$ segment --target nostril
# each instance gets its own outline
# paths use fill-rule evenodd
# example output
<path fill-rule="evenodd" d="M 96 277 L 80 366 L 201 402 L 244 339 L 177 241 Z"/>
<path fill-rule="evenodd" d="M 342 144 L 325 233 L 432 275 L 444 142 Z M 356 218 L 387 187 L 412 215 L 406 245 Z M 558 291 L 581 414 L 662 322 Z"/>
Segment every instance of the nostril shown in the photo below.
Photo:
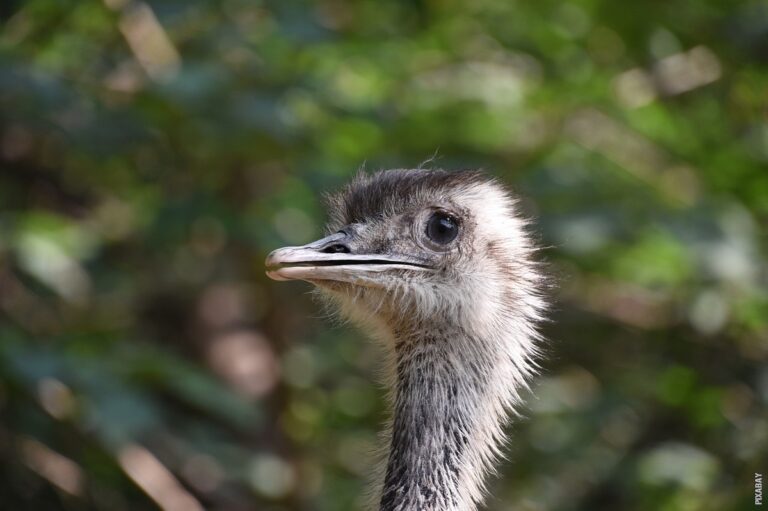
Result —
<path fill-rule="evenodd" d="M 336 243 L 331 245 L 330 245 L 322 250 L 323 253 L 349 253 L 351 252 L 350 248 L 346 245 L 341 243 Z"/>

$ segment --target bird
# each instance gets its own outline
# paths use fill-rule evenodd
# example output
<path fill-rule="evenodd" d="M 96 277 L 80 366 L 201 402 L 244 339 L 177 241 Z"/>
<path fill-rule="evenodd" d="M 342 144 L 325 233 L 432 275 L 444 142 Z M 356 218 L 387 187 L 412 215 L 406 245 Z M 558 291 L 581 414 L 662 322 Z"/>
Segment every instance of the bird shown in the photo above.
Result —
<path fill-rule="evenodd" d="M 485 483 L 508 440 L 504 433 L 507 422 L 518 413 L 524 394 L 539 371 L 542 347 L 540 326 L 546 315 L 545 276 L 530 222 L 521 212 L 519 201 L 499 180 L 477 170 L 450 170 L 416 168 L 361 172 L 339 191 L 328 197 L 329 221 L 325 237 L 305 245 L 280 248 L 270 253 L 265 262 L 267 276 L 277 281 L 302 280 L 310 283 L 346 317 L 383 345 L 385 378 L 391 415 L 385 430 L 386 453 L 372 507 L 384 511 L 471 511 L 481 506 L 486 494 Z"/>

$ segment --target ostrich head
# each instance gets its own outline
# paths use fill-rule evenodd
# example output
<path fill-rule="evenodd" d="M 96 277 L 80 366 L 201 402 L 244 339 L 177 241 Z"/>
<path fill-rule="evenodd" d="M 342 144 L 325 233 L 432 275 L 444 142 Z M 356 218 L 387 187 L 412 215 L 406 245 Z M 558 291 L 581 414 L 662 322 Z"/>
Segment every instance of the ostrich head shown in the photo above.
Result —
<path fill-rule="evenodd" d="M 360 176 L 330 200 L 329 236 L 304 246 L 278 249 L 267 257 L 267 274 L 275 280 L 305 280 L 313 284 L 340 306 L 342 313 L 362 324 L 382 339 L 387 350 L 393 412 L 389 455 L 379 494 L 381 510 L 473 510 L 482 497 L 483 477 L 497 454 L 506 418 L 533 372 L 537 322 L 544 305 L 539 293 L 541 278 L 532 257 L 533 247 L 513 199 L 499 183 L 477 172 L 449 172 L 438 170 L 392 170 Z"/>

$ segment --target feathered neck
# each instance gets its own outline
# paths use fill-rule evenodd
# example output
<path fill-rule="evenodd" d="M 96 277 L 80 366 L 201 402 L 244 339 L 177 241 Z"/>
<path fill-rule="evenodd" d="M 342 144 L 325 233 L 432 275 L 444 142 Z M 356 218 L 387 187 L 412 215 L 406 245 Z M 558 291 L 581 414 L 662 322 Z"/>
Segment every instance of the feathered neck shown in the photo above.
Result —
<path fill-rule="evenodd" d="M 498 454 L 503 438 L 503 428 L 510 410 L 518 400 L 520 391 L 533 371 L 530 359 L 533 350 L 530 336 L 534 329 L 515 328 L 512 321 L 500 321 L 493 330 L 471 333 L 458 325 L 447 325 L 441 320 L 434 324 L 422 324 L 417 327 L 394 332 L 393 402 L 390 447 L 380 502 L 380 511 L 473 511 L 482 499 L 484 478 Z"/>

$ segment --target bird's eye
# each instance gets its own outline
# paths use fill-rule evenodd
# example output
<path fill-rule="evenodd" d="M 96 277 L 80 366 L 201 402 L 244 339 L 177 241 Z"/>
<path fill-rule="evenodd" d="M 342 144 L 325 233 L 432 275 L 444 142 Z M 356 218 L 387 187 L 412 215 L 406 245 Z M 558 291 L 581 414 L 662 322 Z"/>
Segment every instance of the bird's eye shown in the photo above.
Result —
<path fill-rule="evenodd" d="M 426 226 L 426 233 L 429 239 L 433 242 L 440 245 L 446 245 L 452 241 L 458 236 L 459 228 L 457 221 L 447 214 L 440 212 L 435 212 L 429 219 Z"/>

